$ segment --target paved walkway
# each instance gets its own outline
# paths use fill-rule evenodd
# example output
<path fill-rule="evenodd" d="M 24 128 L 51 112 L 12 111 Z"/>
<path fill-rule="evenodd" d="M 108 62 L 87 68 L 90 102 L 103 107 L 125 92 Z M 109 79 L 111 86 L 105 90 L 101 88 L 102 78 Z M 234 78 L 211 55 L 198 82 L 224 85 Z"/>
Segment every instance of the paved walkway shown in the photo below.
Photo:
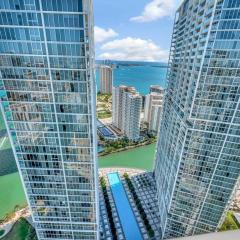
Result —
<path fill-rule="evenodd" d="M 105 125 L 111 124 L 112 122 L 112 117 L 108 118 L 100 119 L 98 120 L 100 121 Z"/>
<path fill-rule="evenodd" d="M 99 176 L 102 177 L 100 176 L 105 176 L 109 173 L 113 172 L 117 172 L 121 175 L 125 174 L 123 173 L 128 173 L 129 176 L 133 176 L 137 174 L 144 173 L 145 171 L 140 169 L 128 168 L 100 168 L 99 171 Z"/>
<path fill-rule="evenodd" d="M 0 239 L 2 238 L 9 233 L 12 228 L 14 224 L 18 219 L 22 217 L 27 218 L 31 217 L 30 211 L 29 211 L 28 207 L 23 209 L 22 209 L 16 212 L 15 213 L 14 217 L 9 220 L 5 222 L 0 224 L 0 229 L 3 229 L 4 230 L 4 234 L 0 237 Z"/>

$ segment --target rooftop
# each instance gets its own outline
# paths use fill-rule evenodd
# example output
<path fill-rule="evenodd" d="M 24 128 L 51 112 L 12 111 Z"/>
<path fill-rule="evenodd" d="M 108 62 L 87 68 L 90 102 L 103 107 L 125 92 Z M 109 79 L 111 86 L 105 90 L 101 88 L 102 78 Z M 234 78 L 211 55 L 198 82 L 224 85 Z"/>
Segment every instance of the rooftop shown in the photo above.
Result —
<path fill-rule="evenodd" d="M 112 67 L 108 65 L 102 65 L 98 66 L 101 68 L 105 68 L 112 69 Z"/>
<path fill-rule="evenodd" d="M 150 88 L 156 88 L 154 89 L 164 90 L 164 88 L 158 85 L 150 85 Z"/>

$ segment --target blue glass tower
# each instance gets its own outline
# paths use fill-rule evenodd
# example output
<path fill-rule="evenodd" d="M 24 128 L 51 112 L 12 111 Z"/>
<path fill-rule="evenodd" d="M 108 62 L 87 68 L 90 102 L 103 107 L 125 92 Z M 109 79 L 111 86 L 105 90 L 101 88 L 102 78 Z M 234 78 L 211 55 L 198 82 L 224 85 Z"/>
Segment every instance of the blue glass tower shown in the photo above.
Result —
<path fill-rule="evenodd" d="M 93 13 L 91 0 L 0 0 L 0 87 L 1 107 L 26 195 L 32 214 L 39 240 L 56 239 L 75 239 L 88 240 L 98 239 L 98 197 L 96 140 L 95 107 L 94 53 L 93 32 Z"/>
<path fill-rule="evenodd" d="M 224 219 L 238 182 L 240 174 L 240 47 L 240 0 L 185 0 L 177 11 L 174 26 L 169 64 L 170 68 L 168 75 L 168 87 L 165 101 L 156 157 L 155 174 L 157 185 L 157 194 L 161 219 L 161 227 L 164 239 L 197 234 L 214 231 L 220 227 Z"/>

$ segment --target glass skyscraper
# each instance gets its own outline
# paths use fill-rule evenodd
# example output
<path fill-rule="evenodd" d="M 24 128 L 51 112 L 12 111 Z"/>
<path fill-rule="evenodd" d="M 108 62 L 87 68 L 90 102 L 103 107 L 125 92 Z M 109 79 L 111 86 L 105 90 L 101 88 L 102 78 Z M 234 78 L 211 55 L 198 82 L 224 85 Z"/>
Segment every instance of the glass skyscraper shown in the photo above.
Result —
<path fill-rule="evenodd" d="M 240 0 L 185 0 L 177 10 L 174 25 L 169 63 L 168 80 L 168 87 L 164 103 L 164 108 L 156 156 L 155 175 L 157 186 L 157 195 L 161 219 L 162 239 L 174 237 L 191 235 L 214 231 L 221 226 L 237 185 L 240 174 Z"/>
<path fill-rule="evenodd" d="M 0 87 L 1 107 L 26 195 L 31 211 L 39 240 L 56 239 L 73 239 L 90 240 L 99 239 L 98 230 L 98 195 L 96 139 L 96 126 L 94 62 L 93 19 L 92 0 L 0 0 Z"/>

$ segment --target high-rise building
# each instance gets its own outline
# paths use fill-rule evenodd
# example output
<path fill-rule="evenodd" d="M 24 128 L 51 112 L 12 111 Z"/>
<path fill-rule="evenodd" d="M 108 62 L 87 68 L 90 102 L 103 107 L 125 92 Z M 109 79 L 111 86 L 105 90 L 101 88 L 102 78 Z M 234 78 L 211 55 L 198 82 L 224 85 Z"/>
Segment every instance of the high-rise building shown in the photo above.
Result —
<path fill-rule="evenodd" d="M 164 108 L 157 150 L 155 168 L 155 175 L 157 186 L 157 196 L 160 210 L 162 237 L 164 239 L 175 237 L 191 235 L 214 231 L 221 226 L 236 188 L 240 173 L 240 72 L 239 68 L 240 58 L 240 4 L 240 0 L 185 0 L 177 11 L 174 24 L 170 56 L 168 76 L 168 87 L 164 103 Z"/>
<path fill-rule="evenodd" d="M 129 139 L 135 141 L 139 140 L 140 134 L 140 117 L 142 106 L 142 98 L 140 94 L 136 92 L 133 93 L 129 92 L 124 92 L 123 97 L 123 126 L 122 130 L 125 136 Z"/>
<path fill-rule="evenodd" d="M 148 125 L 148 130 L 154 134 L 156 134 L 159 132 L 160 126 L 162 109 L 163 105 L 164 89 L 163 90 L 160 86 L 156 89 L 159 91 L 152 91 L 145 97 L 144 116 L 144 123 L 145 121 Z"/>
<path fill-rule="evenodd" d="M 134 141 L 139 139 L 140 133 L 140 117 L 142 106 L 142 97 L 136 91 L 134 87 L 130 87 L 121 85 L 121 86 L 113 88 L 113 125 L 119 129 L 121 130 L 122 134 L 123 134 L 129 139 Z"/>
<path fill-rule="evenodd" d="M 164 95 L 162 94 L 164 94 L 164 90 L 161 86 L 157 85 L 151 85 L 150 88 L 150 93 L 154 92 L 157 93 Z"/>
<path fill-rule="evenodd" d="M 123 93 L 126 92 L 135 92 L 135 88 L 134 87 L 130 87 L 122 85 L 118 86 L 120 87 L 113 87 L 112 100 L 112 111 L 113 125 L 119 129 L 121 130 L 122 128 L 122 123 L 123 101 Z"/>
<path fill-rule="evenodd" d="M 98 185 L 96 131 L 96 126 L 94 61 L 93 24 L 92 0 L 30 0 L 26 1 L 14 0 L 0 0 L 0 11 L 0 87 L 1 107 L 20 175 L 31 211 L 37 234 L 39 240 L 58 239 L 99 239 L 98 200 Z"/>
<path fill-rule="evenodd" d="M 100 69 L 100 92 L 106 94 L 112 94 L 113 80 L 113 71 L 111 67 L 106 65 L 101 65 L 99 69 Z"/>

